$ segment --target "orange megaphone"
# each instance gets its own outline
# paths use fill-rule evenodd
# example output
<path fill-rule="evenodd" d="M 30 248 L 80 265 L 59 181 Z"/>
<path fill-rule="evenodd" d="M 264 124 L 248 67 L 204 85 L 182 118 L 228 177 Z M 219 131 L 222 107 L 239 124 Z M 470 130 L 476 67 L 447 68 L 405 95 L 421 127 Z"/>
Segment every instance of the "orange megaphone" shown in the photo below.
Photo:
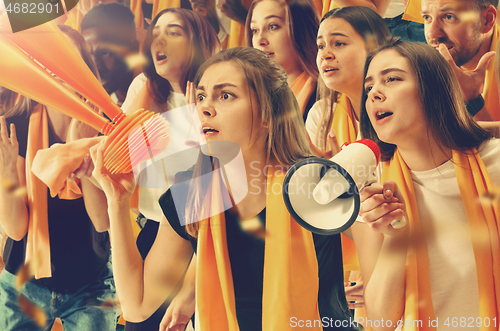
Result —
<path fill-rule="evenodd" d="M 17 46 L 0 34 L 0 52 L 2 55 L 2 61 L 0 61 L 0 85 L 16 92 L 83 122 L 104 133 L 109 133 L 111 123 L 101 116 L 96 113 L 72 91 L 70 90 L 54 77 L 39 65 Z"/>
<path fill-rule="evenodd" d="M 122 114 L 121 110 L 112 100 L 78 53 L 70 43 L 54 22 L 49 22 L 24 31 L 13 33 L 6 33 L 0 34 L 0 38 L 6 38 L 18 46 L 61 79 L 75 90 L 88 99 L 114 121 L 117 116 Z"/>
<path fill-rule="evenodd" d="M 109 136 L 103 147 L 105 167 L 112 173 L 129 172 L 136 163 L 149 159 L 165 149 L 169 139 L 169 124 L 162 118 L 142 109 L 127 117 L 111 99 L 63 34 L 53 30 L 54 23 L 47 23 L 20 33 L 25 35 L 21 37 L 11 33 L 0 33 L 0 53 L 2 57 L 0 64 L 0 85 L 26 96 L 36 101 L 81 121 Z M 113 119 L 114 124 L 94 112 L 87 104 L 55 77 L 50 74 L 45 67 L 64 80 L 68 85 L 91 101 Z M 47 52 L 58 57 L 52 58 L 45 53 Z M 0 28 L 5 20 L 0 19 Z M 66 57 L 60 57 L 64 53 Z M 39 48 L 33 46 L 38 44 Z"/>

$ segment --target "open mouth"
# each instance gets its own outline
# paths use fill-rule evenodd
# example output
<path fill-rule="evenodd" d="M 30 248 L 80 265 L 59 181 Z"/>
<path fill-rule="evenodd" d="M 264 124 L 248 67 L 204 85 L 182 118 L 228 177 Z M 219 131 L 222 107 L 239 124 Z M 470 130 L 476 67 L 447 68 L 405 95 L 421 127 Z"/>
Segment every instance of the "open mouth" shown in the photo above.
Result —
<path fill-rule="evenodd" d="M 337 71 L 338 71 L 338 69 L 329 67 L 325 67 L 323 70 L 323 73 L 326 74 L 331 73 Z"/>
<path fill-rule="evenodd" d="M 156 55 L 156 60 L 158 61 L 162 61 L 167 59 L 167 57 L 164 53 L 160 52 L 159 51 Z"/>
<path fill-rule="evenodd" d="M 391 116 L 394 114 L 391 112 L 379 111 L 376 113 L 376 117 L 377 121 Z"/>
<path fill-rule="evenodd" d="M 219 131 L 213 128 L 209 127 L 204 127 L 203 126 L 202 131 L 203 134 L 218 133 Z"/>

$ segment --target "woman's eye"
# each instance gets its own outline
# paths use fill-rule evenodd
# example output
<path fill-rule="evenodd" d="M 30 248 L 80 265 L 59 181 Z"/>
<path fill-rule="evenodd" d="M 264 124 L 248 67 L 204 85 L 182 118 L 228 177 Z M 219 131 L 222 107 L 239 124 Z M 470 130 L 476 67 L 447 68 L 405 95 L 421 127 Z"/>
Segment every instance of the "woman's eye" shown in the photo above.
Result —
<path fill-rule="evenodd" d="M 338 47 L 346 45 L 345 43 L 341 42 L 337 42 L 336 41 L 335 46 Z"/>
<path fill-rule="evenodd" d="M 279 28 L 279 25 L 275 24 L 270 24 L 269 27 L 270 30 L 275 30 Z"/>
<path fill-rule="evenodd" d="M 365 89 L 365 93 L 367 94 L 372 90 L 372 86 L 366 86 Z"/>
<path fill-rule="evenodd" d="M 318 49 L 322 50 L 322 48 L 323 50 L 325 46 L 321 44 L 319 46 L 318 44 Z"/>
<path fill-rule="evenodd" d="M 228 100 L 234 98 L 234 97 L 235 96 L 230 93 L 226 93 L 228 92 L 224 93 L 223 93 L 221 97 L 222 97 L 223 100 Z"/>
<path fill-rule="evenodd" d="M 202 102 L 205 98 L 205 96 L 201 94 L 198 94 L 196 97 L 197 102 Z"/>
<path fill-rule="evenodd" d="M 251 29 L 251 33 L 252 35 L 256 35 L 258 32 L 258 30 L 256 29 Z"/>
<path fill-rule="evenodd" d="M 402 80 L 396 77 L 388 77 L 387 80 L 387 82 L 401 81 L 399 80 Z"/>

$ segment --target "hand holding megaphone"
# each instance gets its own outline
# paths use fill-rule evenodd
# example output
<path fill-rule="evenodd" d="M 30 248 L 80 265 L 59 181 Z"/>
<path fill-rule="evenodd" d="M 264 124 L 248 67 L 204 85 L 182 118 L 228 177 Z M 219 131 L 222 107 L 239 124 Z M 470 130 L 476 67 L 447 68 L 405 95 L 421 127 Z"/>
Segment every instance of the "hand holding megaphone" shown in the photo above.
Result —
<path fill-rule="evenodd" d="M 358 188 L 363 187 L 367 180 L 377 167 L 380 157 L 380 151 L 377 145 L 372 140 L 366 139 L 362 139 L 351 144 L 343 146 L 340 152 L 329 160 L 339 165 L 348 172 L 356 184 Z M 344 176 L 338 176 L 336 169 L 329 169 L 313 191 L 313 196 L 317 203 L 324 205 L 329 203 L 349 191 L 349 184 Z M 406 220 L 403 215 L 401 219 L 395 220 L 390 224 L 396 229 L 401 228 L 406 224 Z"/>
<path fill-rule="evenodd" d="M 283 194 L 286 207 L 294 219 L 305 228 L 313 232 L 321 234 L 334 234 L 342 232 L 351 226 L 358 216 L 360 205 L 360 201 L 358 187 L 362 186 L 374 171 L 378 164 L 381 152 L 375 142 L 367 139 L 363 139 L 354 143 L 344 146 L 340 152 L 329 160 L 322 158 L 313 157 L 300 161 L 290 168 L 285 177 Z M 402 227 L 407 222 L 403 219 L 394 221 L 393 227 Z"/>

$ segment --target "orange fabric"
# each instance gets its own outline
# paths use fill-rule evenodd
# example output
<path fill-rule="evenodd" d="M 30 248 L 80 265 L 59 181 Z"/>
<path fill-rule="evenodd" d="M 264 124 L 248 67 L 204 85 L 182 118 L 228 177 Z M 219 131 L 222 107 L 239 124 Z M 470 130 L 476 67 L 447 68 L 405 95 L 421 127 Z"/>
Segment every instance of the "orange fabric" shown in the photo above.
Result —
<path fill-rule="evenodd" d="M 307 104 L 311 96 L 316 88 L 316 80 L 312 77 L 311 77 L 305 72 L 304 72 L 296 78 L 290 87 L 298 102 L 301 110 L 302 114 L 304 114 Z"/>
<path fill-rule="evenodd" d="M 330 10 L 331 10 L 330 6 L 332 5 L 333 1 L 329 0 L 322 0 L 322 10 L 320 12 L 322 17 Z"/>
<path fill-rule="evenodd" d="M 228 47 L 226 48 L 231 48 L 235 47 L 246 46 L 245 37 L 245 29 L 243 25 L 233 20 L 231 22 L 231 27 L 229 35 L 225 38 L 228 38 Z"/>
<path fill-rule="evenodd" d="M 100 137 L 80 139 L 76 141 L 64 144 L 55 144 L 48 148 L 38 151 L 32 163 L 31 169 L 31 173 L 38 177 L 50 190 L 52 198 L 58 195 L 62 199 L 76 199 L 82 196 L 82 192 L 79 186 L 79 178 L 72 182 L 67 180 L 70 174 L 79 168 L 86 154 L 88 154 L 90 148 L 98 143 L 106 137 L 101 136 Z"/>
<path fill-rule="evenodd" d="M 28 198 L 29 221 L 27 247 L 26 250 L 26 261 L 37 260 L 35 274 L 36 279 L 51 277 L 51 260 L 49 236 L 47 202 L 47 188 L 44 183 L 35 176 L 31 171 L 31 167 L 36 154 L 40 150 L 49 147 L 48 118 L 45 106 L 41 105 L 37 105 L 30 116 L 28 130 L 26 158 L 26 181 Z"/>
<path fill-rule="evenodd" d="M 130 8 L 131 10 L 134 14 L 134 20 L 136 27 L 140 28 L 144 28 L 144 18 L 142 10 L 142 0 L 131 0 L 130 3 Z"/>
<path fill-rule="evenodd" d="M 498 299 L 500 295 L 500 236 L 499 232 L 500 206 L 498 199 L 493 200 L 491 204 L 483 205 L 477 202 L 481 196 L 488 193 L 493 195 L 494 189 L 486 168 L 475 149 L 464 153 L 453 151 L 453 161 L 459 187 L 466 211 L 476 263 L 479 290 L 480 314 L 483 322 L 487 316 L 491 319 L 500 317 Z M 430 327 L 427 322 L 435 319 L 430 287 L 428 253 L 420 221 L 411 173 L 397 150 L 391 160 L 383 163 L 382 183 L 389 179 L 395 180 L 405 199 L 409 226 L 409 237 L 413 239 L 408 244 L 406 271 L 406 282 L 404 319 L 410 321 L 421 320 L 423 325 L 419 330 L 433 330 L 437 328 Z M 498 325 L 490 324 L 490 327 L 481 327 L 481 331 L 498 330 Z M 410 323 L 416 325 L 404 327 L 404 330 L 417 330 L 417 323 Z"/>
<path fill-rule="evenodd" d="M 341 147 L 345 143 L 351 143 L 357 140 L 358 132 L 358 122 L 356 119 L 355 112 L 348 97 L 343 93 L 339 98 L 339 99 L 335 106 L 332 122 L 332 127 L 335 131 L 338 142 Z"/>
<path fill-rule="evenodd" d="M 63 331 L 62 323 L 60 319 L 58 318 L 57 318 L 54 323 L 53 327 L 52 327 L 51 331 Z"/>
<path fill-rule="evenodd" d="M 276 187 L 282 187 L 284 174 L 277 169 L 271 168 L 267 178 L 266 221 L 262 322 L 263 331 L 281 330 L 285 325 L 289 325 L 292 316 L 302 320 L 319 320 L 319 314 L 317 300 L 319 284 L 317 262 L 312 234 L 304 229 L 293 220 L 286 209 L 280 190 L 276 191 Z M 200 225 L 198 241 L 196 287 L 197 291 L 196 302 L 196 330 L 239 330 L 237 321 L 231 268 L 227 248 L 224 212 L 204 220 Z M 209 192 L 213 192 L 205 200 L 204 207 L 221 210 L 221 175 L 215 172 Z M 322 330 L 322 327 L 318 327 L 311 330 Z"/>
<path fill-rule="evenodd" d="M 424 23 L 423 19 L 420 13 L 421 11 L 421 0 L 408 0 L 408 2 L 402 19 L 412 21 L 419 23 Z"/>
<path fill-rule="evenodd" d="M 493 59 L 490 62 L 487 67 L 484 86 L 484 89 L 482 94 L 485 101 L 485 104 L 495 121 L 500 121 L 500 99 L 498 83 L 498 76 L 496 70 L 497 62 L 497 58 L 498 54 L 497 53 Z M 500 34 L 500 27 L 497 25 L 495 25 L 491 45 L 489 51 L 496 51 Z"/>
<path fill-rule="evenodd" d="M 332 122 L 332 127 L 335 131 L 338 142 L 340 146 L 346 143 L 351 143 L 357 140 L 359 128 L 358 122 L 355 116 L 355 112 L 348 97 L 344 94 L 341 94 L 335 106 Z M 349 281 L 349 276 L 351 271 L 360 269 L 357 252 L 354 241 L 343 234 L 341 236 L 344 276 L 344 280 Z M 360 308 L 355 310 L 358 317 L 367 317 L 364 308 Z"/>
<path fill-rule="evenodd" d="M 152 17 L 153 19 L 163 10 L 169 8 L 180 8 L 180 0 L 154 0 L 153 5 Z"/>

